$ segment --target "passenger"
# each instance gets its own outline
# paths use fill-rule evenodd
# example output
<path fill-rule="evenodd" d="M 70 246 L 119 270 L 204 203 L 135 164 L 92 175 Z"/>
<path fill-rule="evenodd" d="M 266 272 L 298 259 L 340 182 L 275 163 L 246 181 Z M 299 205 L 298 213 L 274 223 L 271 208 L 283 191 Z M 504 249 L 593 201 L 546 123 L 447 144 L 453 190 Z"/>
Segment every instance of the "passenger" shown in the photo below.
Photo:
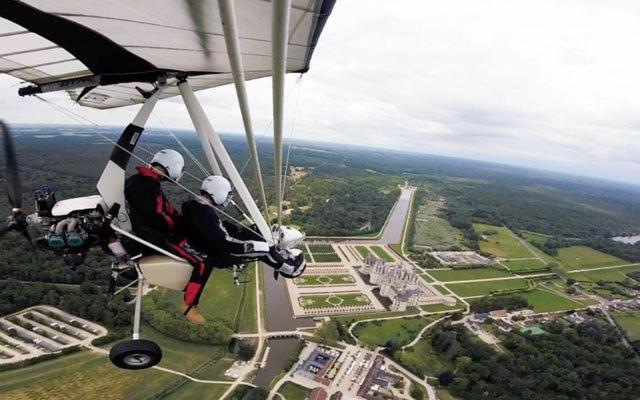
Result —
<path fill-rule="evenodd" d="M 263 262 L 274 268 L 281 275 L 287 278 L 294 278 L 303 273 L 305 267 L 304 256 L 300 250 L 278 250 L 275 246 L 271 246 L 258 234 L 248 229 L 239 228 L 220 219 L 216 213 L 215 206 L 227 206 L 231 200 L 232 188 L 228 180 L 220 176 L 208 176 L 201 185 L 201 197 L 186 201 L 182 206 L 185 240 L 191 248 L 207 256 L 193 271 L 190 281 L 185 290 L 184 303 L 181 307 L 181 311 L 191 323 L 201 324 L 206 321 L 197 308 L 202 291 L 214 267 L 223 268 L 258 260 Z M 189 258 L 189 254 L 182 254 L 184 258 Z M 180 247 L 186 246 L 184 241 Z"/>
<path fill-rule="evenodd" d="M 136 167 L 138 173 L 128 178 L 125 183 L 125 197 L 127 201 L 129 214 L 131 218 L 133 233 L 140 238 L 163 249 L 175 253 L 175 246 L 171 244 L 172 234 L 176 229 L 180 216 L 173 208 L 163 192 L 161 182 L 168 180 L 178 181 L 183 173 L 184 159 L 176 150 L 164 149 L 155 154 L 149 166 Z M 147 254 L 154 253 L 152 249 L 145 247 L 143 253 Z"/>

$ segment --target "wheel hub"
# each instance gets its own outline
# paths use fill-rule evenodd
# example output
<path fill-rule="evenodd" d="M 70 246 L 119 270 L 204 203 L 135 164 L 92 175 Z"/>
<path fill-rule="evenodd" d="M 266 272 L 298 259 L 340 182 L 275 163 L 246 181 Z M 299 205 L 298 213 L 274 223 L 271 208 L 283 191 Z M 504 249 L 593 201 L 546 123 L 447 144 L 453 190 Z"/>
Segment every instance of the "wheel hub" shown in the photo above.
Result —
<path fill-rule="evenodd" d="M 138 366 L 147 364 L 151 361 L 151 357 L 149 355 L 140 353 L 133 353 L 135 354 L 131 354 L 124 357 L 124 362 L 129 365 L 132 366 Z"/>

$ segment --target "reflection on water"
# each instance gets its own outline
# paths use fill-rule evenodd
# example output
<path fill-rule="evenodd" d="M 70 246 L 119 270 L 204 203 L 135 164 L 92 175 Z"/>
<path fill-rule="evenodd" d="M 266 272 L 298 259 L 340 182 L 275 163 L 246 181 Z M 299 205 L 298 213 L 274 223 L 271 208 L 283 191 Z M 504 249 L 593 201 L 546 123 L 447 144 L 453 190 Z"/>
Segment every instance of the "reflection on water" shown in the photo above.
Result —
<path fill-rule="evenodd" d="M 268 331 L 288 331 L 295 330 L 299 327 L 314 327 L 315 323 L 312 318 L 294 318 L 290 304 L 287 290 L 285 282 L 285 278 L 280 277 L 277 281 L 273 276 L 273 269 L 265 265 L 263 270 L 266 306 L 267 322 L 267 327 Z"/>
<path fill-rule="evenodd" d="M 632 245 L 637 243 L 640 242 L 640 235 L 636 235 L 632 236 L 622 236 L 612 237 L 611 239 L 617 242 L 623 243 L 626 244 L 632 244 Z"/>

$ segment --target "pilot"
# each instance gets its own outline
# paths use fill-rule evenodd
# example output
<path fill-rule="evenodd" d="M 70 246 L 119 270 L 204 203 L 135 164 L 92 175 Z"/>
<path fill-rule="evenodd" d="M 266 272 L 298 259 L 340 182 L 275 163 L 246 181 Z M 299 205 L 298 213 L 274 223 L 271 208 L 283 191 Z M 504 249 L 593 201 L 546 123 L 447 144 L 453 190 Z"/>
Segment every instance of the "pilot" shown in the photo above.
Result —
<path fill-rule="evenodd" d="M 180 309 L 189 322 L 200 324 L 206 322 L 197 308 L 202 291 L 214 267 L 223 268 L 243 264 L 250 261 L 261 261 L 272 267 L 285 278 L 294 278 L 303 273 L 305 266 L 304 257 L 301 251 L 296 249 L 286 250 L 279 250 L 274 246 L 270 246 L 261 235 L 248 229 L 241 228 L 220 219 L 216 212 L 216 207 L 222 207 L 231 203 L 232 189 L 230 182 L 222 176 L 208 176 L 201 185 L 201 196 L 184 202 L 182 206 L 185 240 L 189 247 L 204 255 L 204 258 L 193 271 L 190 281 L 185 289 L 184 302 Z M 188 254 L 181 254 L 193 264 L 196 260 Z M 180 247 L 185 247 L 183 242 Z"/>
<path fill-rule="evenodd" d="M 172 235 L 176 229 L 180 217 L 165 196 L 162 189 L 161 182 L 169 180 L 177 182 L 183 174 L 184 164 L 184 159 L 177 151 L 170 149 L 166 149 L 156 152 L 149 166 L 143 166 L 137 167 L 137 173 L 128 178 L 125 183 L 125 195 L 131 220 L 133 232 L 142 239 L 161 248 L 175 253 L 171 240 Z M 143 252 L 152 253 L 151 249 L 145 248 Z"/>

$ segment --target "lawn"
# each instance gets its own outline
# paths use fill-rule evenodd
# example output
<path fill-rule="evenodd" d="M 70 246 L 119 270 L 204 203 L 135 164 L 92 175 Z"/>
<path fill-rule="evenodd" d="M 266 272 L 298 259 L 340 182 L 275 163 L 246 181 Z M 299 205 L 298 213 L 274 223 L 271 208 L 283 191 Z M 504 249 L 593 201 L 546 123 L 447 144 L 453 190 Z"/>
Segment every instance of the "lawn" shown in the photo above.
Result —
<path fill-rule="evenodd" d="M 579 281 L 588 281 L 595 282 L 600 280 L 605 281 L 622 281 L 627 278 L 626 274 L 632 272 L 640 271 L 640 265 L 634 266 L 591 271 L 574 273 L 570 273 L 569 277 Z"/>
<path fill-rule="evenodd" d="M 307 248 L 308 247 L 310 252 L 314 255 L 319 254 L 335 254 L 335 252 L 332 247 L 331 245 L 325 244 L 307 244 Z"/>
<path fill-rule="evenodd" d="M 294 278 L 294 283 L 299 286 L 312 286 L 335 285 L 345 285 L 352 284 L 356 281 L 352 276 L 348 274 L 342 275 L 304 275 L 298 278 Z"/>
<path fill-rule="evenodd" d="M 237 286 L 233 285 L 233 275 L 231 270 L 225 269 L 215 269 L 202 294 L 199 306 L 200 311 L 205 318 L 220 318 L 239 331 L 248 332 L 255 332 L 255 268 L 252 264 L 247 271 L 250 282 Z M 165 290 L 162 296 L 177 307 L 182 303 L 183 293 L 175 290 Z"/>
<path fill-rule="evenodd" d="M 443 304 L 438 304 L 426 305 L 420 306 L 420 307 L 423 311 L 433 313 L 446 311 L 450 311 L 452 312 L 458 310 L 464 310 L 465 306 L 461 303 L 459 301 L 456 305 L 452 306 L 447 306 Z"/>
<path fill-rule="evenodd" d="M 466 297 L 488 295 L 495 291 L 511 289 L 526 288 L 528 285 L 526 280 L 521 278 L 517 278 L 513 279 L 509 279 L 481 282 L 452 284 L 446 285 L 447 287 L 461 297 Z"/>
<path fill-rule="evenodd" d="M 434 282 L 434 281 L 433 277 L 425 273 L 419 275 L 427 282 L 430 283 Z"/>
<path fill-rule="evenodd" d="M 221 398 L 224 393 L 229 387 L 229 385 L 200 383 L 191 381 L 187 381 L 176 390 L 167 395 L 162 397 L 163 400 L 195 399 L 204 400 L 216 400 Z"/>
<path fill-rule="evenodd" d="M 611 314 L 616 322 L 626 333 L 629 339 L 629 341 L 634 342 L 640 340 L 640 313 L 629 313 L 615 312 Z"/>
<path fill-rule="evenodd" d="M 493 268 L 474 268 L 470 269 L 460 269 L 456 270 L 452 269 L 447 269 L 429 270 L 428 272 L 431 276 L 439 281 L 449 282 L 450 281 L 458 281 L 480 279 L 497 278 L 511 276 L 511 274 L 501 269 Z"/>
<path fill-rule="evenodd" d="M 302 307 L 307 308 L 339 307 L 366 305 L 371 303 L 369 299 L 364 293 L 346 293 L 348 294 L 328 295 L 325 294 L 321 295 L 311 295 L 299 297 L 299 301 Z"/>
<path fill-rule="evenodd" d="M 630 264 L 626 261 L 621 259 L 584 246 L 574 246 L 560 249 L 559 248 L 557 257 L 566 267 L 568 271 L 583 269 Z"/>
<path fill-rule="evenodd" d="M 404 345 L 412 341 L 421 330 L 427 325 L 433 321 L 433 318 L 427 317 L 412 317 L 410 318 L 394 319 L 365 322 L 357 325 L 354 331 L 354 335 L 363 343 L 374 346 L 382 346 L 388 341 L 393 341 L 401 345 Z"/>
<path fill-rule="evenodd" d="M 313 253 L 313 258 L 316 263 L 329 262 L 341 262 L 341 261 L 340 257 L 336 254 L 335 253 L 331 254 L 323 254 Z"/>
<path fill-rule="evenodd" d="M 279 393 L 283 395 L 286 400 L 303 400 L 308 399 L 312 389 L 308 389 L 302 386 L 292 382 L 285 382 L 279 390 Z"/>
<path fill-rule="evenodd" d="M 495 256 L 508 259 L 513 258 L 528 258 L 532 257 L 531 252 L 517 240 L 517 238 L 510 232 L 508 228 L 474 223 L 473 228 L 477 235 L 482 238 L 478 243 L 481 251 L 495 255 Z"/>
<path fill-rule="evenodd" d="M 505 265 L 511 271 L 519 272 L 534 269 L 541 269 L 547 266 L 541 261 L 537 259 L 525 259 L 523 260 L 511 260 L 501 261 L 501 264 Z"/>
<path fill-rule="evenodd" d="M 454 367 L 452 363 L 447 361 L 431 347 L 431 335 L 425 335 L 416 345 L 405 350 L 395 352 L 393 358 L 406 368 L 420 376 L 436 376 L 447 370 L 453 371 Z"/>
<path fill-rule="evenodd" d="M 406 311 L 400 312 L 385 312 L 369 313 L 356 315 L 352 315 L 336 317 L 335 316 L 330 319 L 338 321 L 345 325 L 349 325 L 354 322 L 357 321 L 369 319 L 382 318 L 404 315 L 410 315 L 418 313 L 420 311 L 415 307 L 407 307 Z"/>
<path fill-rule="evenodd" d="M 571 310 L 585 307 L 585 305 L 579 302 L 562 296 L 544 289 L 535 289 L 529 292 L 521 294 L 527 301 L 532 309 L 537 312 L 549 312 Z"/>
<path fill-rule="evenodd" d="M 396 260 L 388 254 L 382 247 L 378 246 L 371 246 L 370 249 L 374 252 L 377 257 L 387 262 L 392 262 Z"/>
<path fill-rule="evenodd" d="M 358 245 L 360 246 L 355 246 L 356 251 L 360 254 L 361 257 L 365 258 L 372 254 L 370 252 L 367 247 Z"/>
<path fill-rule="evenodd" d="M 180 378 L 173 375 L 154 369 L 142 370 L 133 372 L 117 368 L 110 363 L 108 357 L 87 351 L 83 351 L 52 360 L 43 362 L 27 367 L 0 373 L 0 398 L 17 400 L 42 399 L 141 399 L 150 397 Z"/>

